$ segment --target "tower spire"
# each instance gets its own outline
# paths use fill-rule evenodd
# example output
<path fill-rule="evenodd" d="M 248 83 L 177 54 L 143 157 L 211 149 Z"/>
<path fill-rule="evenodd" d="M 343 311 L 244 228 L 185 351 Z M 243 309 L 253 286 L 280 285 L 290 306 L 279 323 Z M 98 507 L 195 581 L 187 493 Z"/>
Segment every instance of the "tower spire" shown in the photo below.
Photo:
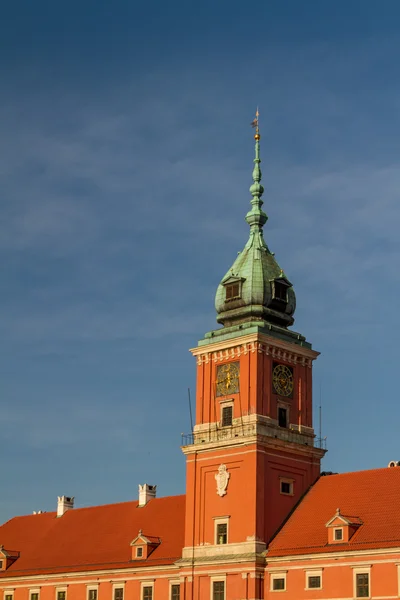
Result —
<path fill-rule="evenodd" d="M 250 187 L 249 190 L 253 197 L 251 201 L 252 209 L 246 214 L 246 220 L 250 226 L 252 232 L 262 229 L 268 218 L 265 212 L 261 209 L 263 202 L 261 198 L 264 191 L 261 181 L 262 175 L 260 165 L 261 161 L 260 156 L 260 141 L 261 137 L 259 131 L 259 111 L 257 106 L 255 119 L 251 123 L 252 127 L 256 130 L 254 137 L 255 141 L 255 153 L 253 173 L 252 172 L 253 183 Z"/>
<path fill-rule="evenodd" d="M 224 325 L 226 335 L 228 328 L 240 326 L 242 330 L 253 326 L 266 327 L 271 331 L 271 326 L 286 328 L 294 323 L 293 315 L 296 303 L 293 287 L 278 264 L 274 256 L 270 251 L 263 237 L 263 227 L 269 218 L 262 209 L 263 203 L 262 197 L 264 189 L 261 183 L 261 175 L 259 112 L 257 107 L 255 119 L 250 123 L 255 130 L 255 148 L 254 165 L 252 175 L 253 182 L 249 189 L 252 197 L 250 201 L 251 207 L 245 218 L 250 227 L 250 232 L 248 240 L 243 250 L 239 253 L 233 264 L 221 281 L 217 290 L 215 302 L 217 313 L 217 321 Z"/>

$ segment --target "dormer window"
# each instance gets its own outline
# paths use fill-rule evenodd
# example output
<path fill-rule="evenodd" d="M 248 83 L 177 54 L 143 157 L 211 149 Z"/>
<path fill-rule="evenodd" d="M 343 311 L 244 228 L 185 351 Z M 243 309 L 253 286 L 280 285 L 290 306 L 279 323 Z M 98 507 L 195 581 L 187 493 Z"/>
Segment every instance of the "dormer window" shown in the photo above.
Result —
<path fill-rule="evenodd" d="M 274 284 L 274 299 L 284 301 L 282 302 L 287 302 L 287 285 L 279 281 L 275 281 Z"/>
<path fill-rule="evenodd" d="M 17 551 L 7 549 L 2 545 L 0 545 L 0 571 L 4 571 L 8 569 L 12 563 L 13 564 L 19 557 L 19 552 Z"/>
<path fill-rule="evenodd" d="M 131 542 L 132 552 L 131 556 L 132 560 L 146 560 L 151 554 L 161 543 L 161 539 L 157 537 L 144 535 L 141 529 L 135 539 Z"/>
<path fill-rule="evenodd" d="M 363 524 L 360 518 L 355 516 L 347 516 L 342 514 L 338 507 L 335 514 L 326 524 L 328 531 L 328 544 L 339 544 L 348 543 L 359 528 Z"/>
<path fill-rule="evenodd" d="M 231 274 L 226 280 L 221 283 L 225 289 L 225 301 L 228 302 L 237 299 L 241 298 L 242 292 L 242 285 L 245 280 L 244 278 L 238 277 Z"/>
<path fill-rule="evenodd" d="M 343 528 L 337 528 L 335 529 L 334 530 L 334 537 L 335 541 L 342 541 L 343 539 Z"/>
<path fill-rule="evenodd" d="M 288 289 L 293 286 L 288 279 L 282 273 L 280 276 L 274 279 L 270 280 L 271 292 L 271 299 L 269 305 L 272 309 L 281 310 L 285 309 L 288 301 Z"/>
<path fill-rule="evenodd" d="M 226 292 L 226 300 L 230 300 L 235 299 L 240 297 L 240 282 L 236 282 L 236 283 L 229 284 L 225 286 Z"/>

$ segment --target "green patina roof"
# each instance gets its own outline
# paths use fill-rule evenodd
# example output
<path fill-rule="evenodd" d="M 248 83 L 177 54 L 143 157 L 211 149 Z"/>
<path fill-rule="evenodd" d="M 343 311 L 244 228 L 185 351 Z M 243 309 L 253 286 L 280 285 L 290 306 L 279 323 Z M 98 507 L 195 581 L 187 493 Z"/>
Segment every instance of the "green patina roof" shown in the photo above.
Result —
<path fill-rule="evenodd" d="M 256 333 L 274 337 L 310 349 L 311 345 L 304 336 L 287 328 L 293 324 L 296 304 L 296 298 L 292 285 L 270 251 L 263 237 L 263 227 L 269 219 L 262 209 L 263 202 L 261 198 L 264 191 L 261 181 L 260 137 L 258 127 L 258 111 L 252 125 L 256 126 L 253 183 L 250 188 L 252 196 L 250 209 L 246 216 L 246 220 L 250 227 L 250 234 L 247 243 L 221 281 L 216 292 L 215 304 L 217 312 L 217 320 L 224 327 L 206 333 L 203 339 L 199 341 L 199 346 L 206 346 L 215 342 L 220 342 Z M 235 288 L 236 292 L 227 294 L 228 286 Z"/>
<path fill-rule="evenodd" d="M 264 190 L 261 184 L 260 153 L 260 136 L 257 129 L 255 137 L 255 154 L 253 174 L 253 183 L 249 189 L 252 195 L 250 211 L 246 214 L 246 220 L 250 227 L 250 236 L 244 248 L 239 254 L 232 266 L 220 282 L 216 293 L 215 304 L 217 312 L 217 321 L 228 328 L 247 323 L 262 325 L 270 329 L 269 325 L 275 325 L 274 329 L 285 329 L 294 323 L 293 316 L 296 304 L 295 294 L 292 285 L 278 264 L 274 256 L 270 251 L 263 237 L 263 227 L 267 221 L 268 217 L 262 209 L 263 202 L 261 198 Z M 241 287 L 239 297 L 227 298 L 226 286 L 238 281 Z M 278 298 L 275 292 L 279 285 L 286 293 L 286 301 Z"/>

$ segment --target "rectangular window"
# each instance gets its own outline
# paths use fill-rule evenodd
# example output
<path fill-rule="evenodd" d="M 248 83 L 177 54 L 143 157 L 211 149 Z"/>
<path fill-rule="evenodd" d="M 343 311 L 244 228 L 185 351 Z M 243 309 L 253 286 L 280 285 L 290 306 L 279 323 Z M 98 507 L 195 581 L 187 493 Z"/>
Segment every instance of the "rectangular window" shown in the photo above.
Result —
<path fill-rule="evenodd" d="M 280 427 L 282 427 L 286 428 L 287 426 L 287 409 L 282 407 L 279 407 L 278 410 L 278 423 Z"/>
<path fill-rule="evenodd" d="M 31 592 L 30 595 L 30 600 L 39 600 L 39 593 L 37 592 Z"/>
<path fill-rule="evenodd" d="M 228 300 L 240 297 L 240 286 L 239 282 L 238 282 L 226 286 L 226 300 Z"/>
<path fill-rule="evenodd" d="M 175 584 L 171 585 L 171 600 L 180 600 L 180 585 L 178 584 Z"/>
<path fill-rule="evenodd" d="M 98 593 L 97 589 L 89 589 L 88 592 L 88 600 L 97 600 Z"/>
<path fill-rule="evenodd" d="M 213 600 L 225 600 L 225 582 L 223 581 L 215 581 L 214 580 L 212 590 L 213 588 Z"/>
<path fill-rule="evenodd" d="M 357 573 L 356 576 L 356 597 L 358 598 L 362 598 L 369 597 L 369 574 L 367 573 Z"/>
<path fill-rule="evenodd" d="M 57 600 L 66 600 L 66 591 L 62 590 L 64 591 L 59 590 L 58 592 L 57 590 Z"/>
<path fill-rule="evenodd" d="M 13 595 L 11 594 L 5 594 L 4 596 L 4 600 L 13 600 Z"/>
<path fill-rule="evenodd" d="M 272 589 L 275 591 L 280 591 L 285 590 L 285 578 L 283 577 L 275 577 L 274 576 L 272 584 L 273 582 Z"/>
<path fill-rule="evenodd" d="M 312 575 L 313 576 L 308 576 L 308 583 L 307 587 L 311 589 L 320 589 L 321 587 L 321 578 L 320 576 Z"/>
<path fill-rule="evenodd" d="M 0 570 L 3 569 L 3 560 L 0 560 Z"/>
<path fill-rule="evenodd" d="M 343 538 L 343 529 L 341 528 L 334 530 L 334 537 L 335 541 L 341 541 Z"/>
<path fill-rule="evenodd" d="M 120 588 L 115 588 L 114 591 L 114 600 L 123 600 L 123 593 L 124 591 L 122 587 Z"/>
<path fill-rule="evenodd" d="M 233 407 L 231 404 L 230 406 L 226 406 L 222 408 L 222 427 L 232 426 L 233 420 Z"/>
<path fill-rule="evenodd" d="M 280 480 L 280 493 L 284 495 L 293 495 L 293 482 Z"/>
<path fill-rule="evenodd" d="M 152 600 L 153 596 L 153 587 L 151 586 L 144 586 L 143 589 L 142 596 L 142 600 Z"/>
<path fill-rule="evenodd" d="M 141 558 L 139 557 L 143 557 L 143 548 L 141 547 L 137 547 L 136 550 L 136 557 Z"/>
<path fill-rule="evenodd" d="M 217 544 L 227 544 L 227 523 L 218 523 L 217 526 L 216 530 Z"/>
<path fill-rule="evenodd" d="M 276 281 L 274 283 L 274 298 L 278 300 L 280 300 L 284 302 L 287 302 L 287 287 L 286 285 Z"/>

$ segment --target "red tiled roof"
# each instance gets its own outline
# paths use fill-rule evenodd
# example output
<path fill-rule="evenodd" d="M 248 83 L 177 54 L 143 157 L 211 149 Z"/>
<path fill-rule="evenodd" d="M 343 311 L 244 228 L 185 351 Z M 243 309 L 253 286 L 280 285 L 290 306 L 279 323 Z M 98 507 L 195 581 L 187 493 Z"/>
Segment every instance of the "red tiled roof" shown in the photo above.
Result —
<path fill-rule="evenodd" d="M 139 508 L 137 501 L 86 508 L 77 508 L 69 510 L 61 517 L 57 518 L 56 512 L 16 517 L 0 526 L 0 544 L 7 548 L 16 548 L 20 553 L 20 557 L 5 571 L 0 573 L 0 577 L 21 576 L 30 574 L 51 573 L 131 567 L 131 542 L 141 529 L 162 541 L 147 560 L 134 562 L 135 567 L 171 564 L 181 556 L 184 541 L 185 495 L 151 499 L 145 507 Z"/>
<path fill-rule="evenodd" d="M 321 477 L 305 496 L 288 520 L 269 545 L 268 556 L 280 556 L 381 548 L 400 547 L 400 512 L 399 508 L 400 488 L 400 467 L 379 469 L 326 476 Z M 335 513 L 338 506 L 343 515 L 351 515 L 362 523 L 348 543 L 328 545 L 328 532 L 325 525 Z"/>

